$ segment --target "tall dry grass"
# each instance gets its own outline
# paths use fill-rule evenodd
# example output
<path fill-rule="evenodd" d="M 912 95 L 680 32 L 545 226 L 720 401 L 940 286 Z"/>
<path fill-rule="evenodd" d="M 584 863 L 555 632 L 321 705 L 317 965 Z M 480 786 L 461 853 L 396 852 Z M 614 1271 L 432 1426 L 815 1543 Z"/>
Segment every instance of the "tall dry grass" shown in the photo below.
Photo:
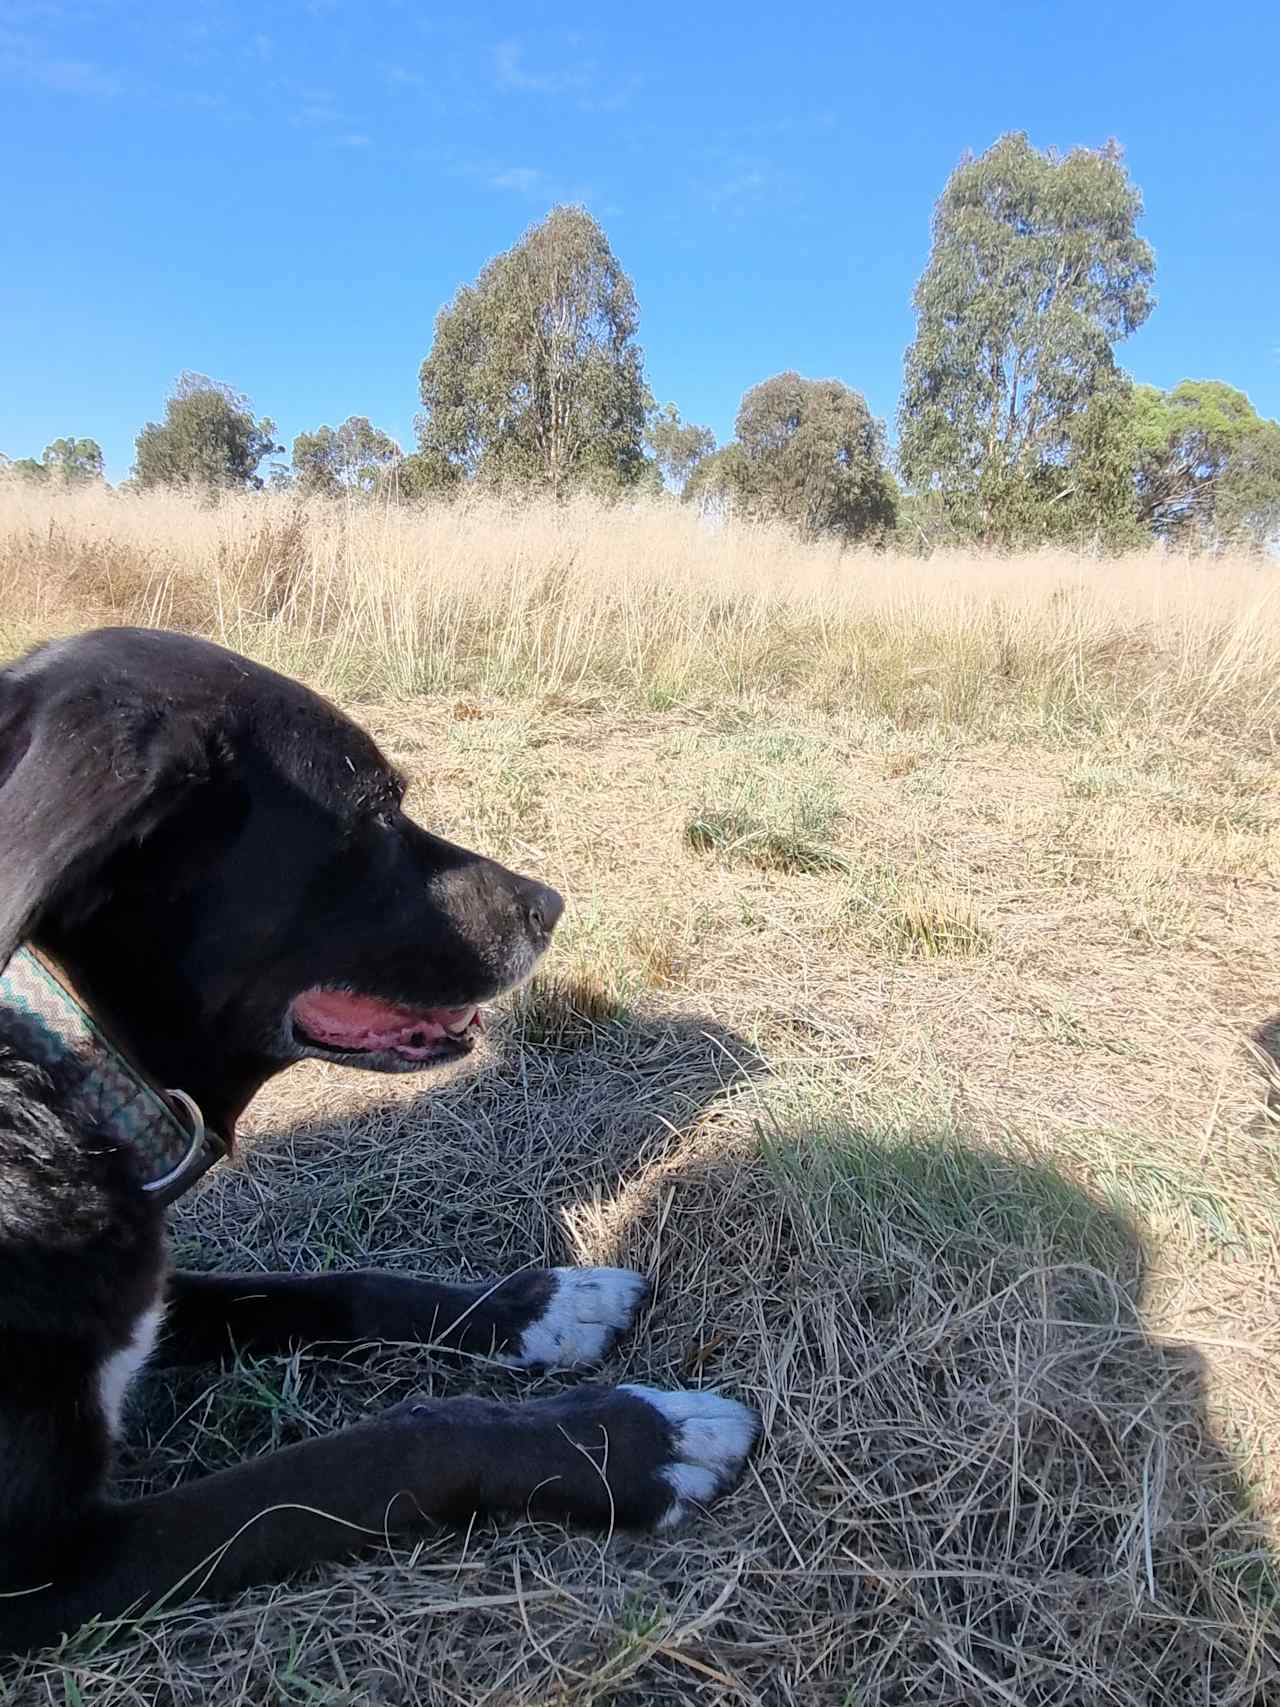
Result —
<path fill-rule="evenodd" d="M 942 724 L 999 734 L 1121 728 L 1224 729 L 1243 739 L 1269 732 L 1280 682 L 1280 579 L 1275 566 L 1247 559 L 1185 560 L 1154 551 L 1108 562 L 1053 549 L 1017 557 L 956 554 L 923 560 L 800 541 L 780 529 L 736 523 L 714 526 L 669 501 L 617 506 L 475 499 L 416 510 L 300 502 L 283 495 L 255 495 L 204 506 L 179 496 L 42 490 L 11 482 L 0 486 L 0 571 L 6 589 L 0 643 L 11 652 L 39 635 L 98 620 L 153 623 L 199 631 L 349 699 L 460 690 L 486 695 L 589 694 L 654 707 L 785 694 L 827 709 L 885 716 L 899 725 Z"/>

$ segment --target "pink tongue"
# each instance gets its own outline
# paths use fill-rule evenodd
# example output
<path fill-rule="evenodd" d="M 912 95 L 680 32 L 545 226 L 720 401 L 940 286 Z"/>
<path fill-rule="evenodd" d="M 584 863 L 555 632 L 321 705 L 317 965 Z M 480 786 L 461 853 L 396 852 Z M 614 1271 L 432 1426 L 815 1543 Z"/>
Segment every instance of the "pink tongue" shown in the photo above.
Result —
<path fill-rule="evenodd" d="M 294 1004 L 294 1013 L 307 1032 L 316 1040 L 350 1048 L 370 1048 L 401 1044 L 425 1045 L 445 1037 L 447 1026 L 458 1024 L 468 1013 L 467 1009 L 432 1009 L 416 1011 L 348 992 L 315 990 L 299 995 Z"/>

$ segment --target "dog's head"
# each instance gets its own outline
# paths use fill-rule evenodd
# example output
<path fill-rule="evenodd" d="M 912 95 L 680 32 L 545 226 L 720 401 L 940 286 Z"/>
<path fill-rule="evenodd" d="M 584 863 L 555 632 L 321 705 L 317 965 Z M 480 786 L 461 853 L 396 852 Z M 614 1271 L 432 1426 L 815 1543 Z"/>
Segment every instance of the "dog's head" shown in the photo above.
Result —
<path fill-rule="evenodd" d="M 158 631 L 107 629 L 47 645 L 0 674 L 0 965 L 24 938 L 54 954 L 121 1043 L 160 1082 L 185 1088 L 213 1119 L 231 1121 L 263 1080 L 296 1059 L 314 1055 L 383 1071 L 420 1069 L 465 1054 L 478 1034 L 479 1005 L 529 977 L 563 909 L 555 891 L 431 834 L 405 815 L 403 780 L 362 730 L 302 685 L 206 642 Z"/>

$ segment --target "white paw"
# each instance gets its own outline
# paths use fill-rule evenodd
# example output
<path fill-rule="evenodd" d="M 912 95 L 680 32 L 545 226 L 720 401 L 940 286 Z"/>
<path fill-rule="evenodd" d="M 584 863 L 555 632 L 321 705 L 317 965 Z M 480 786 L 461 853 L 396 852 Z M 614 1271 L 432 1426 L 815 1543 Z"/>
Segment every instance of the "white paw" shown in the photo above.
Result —
<path fill-rule="evenodd" d="M 510 1366 L 566 1369 L 601 1361 L 618 1336 L 630 1326 L 650 1291 L 648 1279 L 634 1271 L 608 1268 L 588 1269 L 563 1268 L 552 1271 L 557 1283 L 543 1315 L 522 1331 L 519 1353 L 501 1355 L 500 1360 Z"/>
<path fill-rule="evenodd" d="M 714 1391 L 661 1390 L 628 1383 L 621 1388 L 656 1408 L 672 1428 L 674 1458 L 660 1473 L 674 1492 L 672 1504 L 654 1526 L 660 1530 L 675 1527 L 691 1514 L 691 1508 L 706 1506 L 737 1483 L 760 1428 L 759 1415 L 741 1403 Z"/>

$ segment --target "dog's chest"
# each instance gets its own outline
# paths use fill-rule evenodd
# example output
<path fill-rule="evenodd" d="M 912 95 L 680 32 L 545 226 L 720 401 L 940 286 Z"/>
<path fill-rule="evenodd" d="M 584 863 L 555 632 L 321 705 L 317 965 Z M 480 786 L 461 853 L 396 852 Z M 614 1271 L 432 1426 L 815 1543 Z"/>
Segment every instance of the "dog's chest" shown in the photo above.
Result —
<path fill-rule="evenodd" d="M 121 1419 L 128 1388 L 153 1349 L 164 1312 L 163 1302 L 158 1300 L 136 1318 L 129 1341 L 124 1347 L 109 1356 L 100 1366 L 98 1377 L 99 1402 L 110 1434 L 114 1438 L 119 1432 Z"/>

